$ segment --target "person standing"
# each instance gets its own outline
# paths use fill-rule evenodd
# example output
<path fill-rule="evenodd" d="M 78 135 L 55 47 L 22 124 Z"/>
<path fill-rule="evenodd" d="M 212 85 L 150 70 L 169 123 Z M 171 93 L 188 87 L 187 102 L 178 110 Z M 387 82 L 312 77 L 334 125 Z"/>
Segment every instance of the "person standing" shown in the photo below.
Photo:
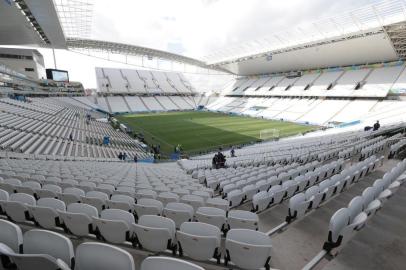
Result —
<path fill-rule="evenodd" d="M 377 120 L 375 124 L 373 126 L 373 131 L 375 131 L 379 129 L 380 128 L 380 124 L 378 120 Z"/>

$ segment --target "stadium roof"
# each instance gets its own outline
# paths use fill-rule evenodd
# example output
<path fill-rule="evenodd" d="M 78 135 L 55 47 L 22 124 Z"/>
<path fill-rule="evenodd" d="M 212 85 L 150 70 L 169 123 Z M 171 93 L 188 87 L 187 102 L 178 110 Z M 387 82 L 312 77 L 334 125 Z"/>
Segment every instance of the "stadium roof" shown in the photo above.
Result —
<path fill-rule="evenodd" d="M 236 47 L 227 47 L 200 60 L 195 58 L 160 50 L 123 43 L 91 39 L 92 33 L 93 0 L 5 0 L 0 2 L 0 45 L 37 45 L 50 48 L 91 50 L 126 55 L 137 55 L 184 63 L 201 67 L 221 70 L 240 75 L 254 75 L 317 68 L 391 61 L 402 59 L 406 56 L 405 28 L 406 14 L 406 0 L 395 0 L 385 1 L 348 12 L 344 14 L 273 34 L 267 37 L 251 41 Z"/>
<path fill-rule="evenodd" d="M 217 52 L 205 58 L 207 64 L 211 66 L 220 66 L 235 74 L 242 75 L 252 75 L 340 66 L 354 65 L 381 62 L 393 61 L 405 58 L 405 40 L 406 2 L 401 0 L 386 1 L 368 6 L 331 18 L 312 23 L 306 26 L 275 33 L 268 37 L 250 42 L 237 47 Z M 396 42 L 392 39 L 396 37 Z M 403 46 L 403 50 L 399 47 Z"/>

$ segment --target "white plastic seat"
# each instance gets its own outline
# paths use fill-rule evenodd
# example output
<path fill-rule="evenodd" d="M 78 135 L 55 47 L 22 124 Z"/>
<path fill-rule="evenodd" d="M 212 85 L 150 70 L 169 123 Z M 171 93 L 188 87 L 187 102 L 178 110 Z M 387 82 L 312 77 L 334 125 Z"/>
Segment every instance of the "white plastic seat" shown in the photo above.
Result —
<path fill-rule="evenodd" d="M 231 190 L 227 195 L 227 200 L 229 201 L 230 207 L 230 208 L 238 206 L 243 202 L 244 197 L 244 193 L 240 190 Z"/>
<path fill-rule="evenodd" d="M 63 212 L 59 211 L 59 215 L 67 229 L 73 234 L 79 236 L 86 236 L 94 230 L 93 225 L 93 218 L 98 218 L 98 213 L 97 209 L 93 206 L 81 203 L 72 203 L 67 206 L 67 211 Z"/>
<path fill-rule="evenodd" d="M 74 252 L 72 243 L 70 239 L 58 233 L 50 231 L 44 230 L 39 230 L 35 229 L 26 232 L 23 239 L 23 243 L 24 254 L 46 254 L 56 259 L 61 259 L 64 263 L 70 267 L 74 266 Z M 26 264 L 24 263 L 26 269 L 33 269 L 32 267 L 35 265 L 37 268 L 34 269 L 48 269 L 45 266 L 41 267 L 40 263 L 36 264 Z M 16 262 L 18 267 L 21 269 L 20 265 Z"/>
<path fill-rule="evenodd" d="M 82 196 L 81 198 L 81 202 L 87 204 L 91 205 L 97 208 L 98 211 L 100 212 L 105 209 L 106 203 L 106 202 L 109 198 L 108 194 L 98 191 L 93 191 L 95 190 L 91 191 L 86 192 L 86 196 Z"/>
<path fill-rule="evenodd" d="M 258 230 L 258 226 L 259 218 L 257 214 L 248 211 L 240 210 L 230 210 L 228 214 L 227 222 L 229 226 L 229 229 L 245 229 Z"/>
<path fill-rule="evenodd" d="M 302 218 L 305 214 L 310 205 L 311 201 L 310 200 L 306 200 L 306 197 L 304 193 L 299 193 L 289 199 L 289 204 L 288 215 L 289 219 L 298 219 Z"/>
<path fill-rule="evenodd" d="M 10 248 L 16 253 L 22 253 L 23 247 L 23 235 L 21 230 L 19 226 L 11 222 L 6 220 L 0 219 L 0 243 L 2 243 L 6 245 Z"/>
<path fill-rule="evenodd" d="M 170 192 L 162 192 L 157 196 L 157 200 L 161 201 L 163 204 L 164 205 L 171 202 L 179 202 L 180 199 L 178 194 L 177 194 Z"/>
<path fill-rule="evenodd" d="M 286 190 L 283 189 L 281 185 L 275 185 L 270 188 L 268 192 L 273 199 L 272 204 L 280 204 L 283 199 L 286 193 Z"/>
<path fill-rule="evenodd" d="M 117 247 L 110 245 L 102 243 L 91 242 L 87 242 L 79 245 L 76 250 L 76 254 L 75 258 L 76 262 L 75 270 L 113 270 L 135 270 L 135 266 L 133 256 L 126 251 Z"/>
<path fill-rule="evenodd" d="M 29 206 L 35 206 L 36 202 L 35 198 L 31 195 L 23 193 L 14 193 L 9 196 L 9 200 L 4 202 L 2 202 L 3 207 L 2 207 L 6 214 L 12 221 L 19 222 L 23 222 L 27 221 L 27 218 L 30 219 L 29 210 Z"/>
<path fill-rule="evenodd" d="M 381 208 L 382 204 L 377 198 L 376 200 L 376 196 L 377 190 L 376 192 L 376 187 L 367 187 L 362 193 L 362 195 L 364 203 L 364 212 L 369 216 L 373 215 Z"/>
<path fill-rule="evenodd" d="M 196 195 L 201 197 L 205 199 L 203 200 L 206 200 L 212 197 L 212 196 L 208 191 L 200 190 L 195 190 L 197 191 L 193 191 L 192 194 L 192 195 Z"/>
<path fill-rule="evenodd" d="M 174 258 L 166 257 L 158 256 L 160 257 L 149 257 L 145 259 L 144 260 L 141 265 L 141 269 L 139 270 L 156 270 L 160 269 L 171 270 L 203 270 L 205 269 L 195 264 L 182 260 Z"/>
<path fill-rule="evenodd" d="M 251 184 L 248 185 L 242 188 L 242 192 L 244 193 L 245 199 L 246 200 L 252 200 L 253 196 L 257 193 L 258 189 L 255 185 Z"/>
<path fill-rule="evenodd" d="M 100 218 L 96 217 L 93 218 L 95 226 L 100 234 L 106 241 L 117 244 L 126 242 L 131 240 L 132 232 L 132 225 L 135 221 L 134 216 L 127 211 L 120 209 L 105 209 L 100 213 Z"/>
<path fill-rule="evenodd" d="M 9 199 L 9 193 L 7 191 L 0 189 L 0 214 L 3 214 L 4 211 L 2 207 L 2 202 L 10 200 Z"/>
<path fill-rule="evenodd" d="M 160 252 L 164 251 L 168 249 L 172 249 L 175 244 L 175 237 L 176 227 L 175 222 L 171 219 L 164 217 L 152 215 L 144 215 L 139 218 L 138 224 L 132 224 L 134 233 L 135 233 L 137 243 L 143 248 L 150 251 L 156 252 Z"/>
<path fill-rule="evenodd" d="M 228 212 L 229 208 L 229 202 L 226 200 L 219 198 L 210 198 L 206 200 L 206 206 L 211 207 L 219 208 L 224 210 L 224 211 Z"/>
<path fill-rule="evenodd" d="M 163 215 L 171 219 L 175 222 L 177 228 L 180 228 L 180 226 L 183 222 L 192 221 L 194 213 L 194 211 L 193 207 L 187 204 L 181 203 L 168 203 L 164 209 L 163 211 Z"/>
<path fill-rule="evenodd" d="M 62 188 L 56 185 L 52 184 L 44 184 L 41 189 L 37 189 L 36 192 L 38 198 L 57 198 L 58 194 L 61 193 L 62 193 Z"/>
<path fill-rule="evenodd" d="M 85 196 L 85 192 L 81 189 L 76 188 L 72 187 L 68 187 L 63 190 L 63 192 L 64 193 L 58 194 L 59 199 L 60 199 L 65 202 L 66 206 L 67 205 L 74 203 L 77 203 L 81 201 L 81 197 L 84 196 Z"/>
<path fill-rule="evenodd" d="M 21 180 L 14 178 L 7 178 L 3 180 L 3 183 L 0 183 L 0 189 L 2 189 L 8 192 L 9 194 L 17 192 L 16 191 L 16 187 L 21 186 L 22 183 Z"/>
<path fill-rule="evenodd" d="M 66 212 L 66 206 L 64 202 L 60 200 L 52 198 L 42 198 L 37 201 L 36 206 L 29 206 L 29 210 L 34 219 L 42 228 L 49 229 L 54 229 L 61 224 L 59 218 L 59 212 Z"/>
<path fill-rule="evenodd" d="M 311 201 L 311 207 L 312 209 L 316 209 L 318 207 L 322 200 L 323 196 L 323 194 L 320 190 L 318 186 L 313 186 L 309 188 L 308 188 L 305 193 L 305 199 Z"/>
<path fill-rule="evenodd" d="M 146 198 L 155 199 L 157 198 L 157 192 L 152 190 L 146 189 L 140 189 L 142 190 L 138 190 L 135 194 L 135 198 L 138 200 L 142 198 Z"/>
<path fill-rule="evenodd" d="M 349 225 L 350 221 L 350 213 L 348 209 L 346 208 L 341 208 L 334 213 L 330 220 L 329 226 L 329 230 L 327 242 L 325 243 L 324 248 L 329 249 L 336 247 L 338 247 L 342 242 L 344 237 L 346 236 L 345 231 L 346 227 Z"/>
<path fill-rule="evenodd" d="M 184 222 L 181 226 L 179 231 L 177 231 L 176 235 L 178 240 L 179 246 L 179 250 L 180 256 L 186 255 L 191 258 L 197 260 L 209 260 L 212 258 L 216 258 L 219 263 L 221 256 L 220 250 L 221 236 L 221 232 L 219 228 L 210 224 L 203 223 L 197 222 Z"/>
<path fill-rule="evenodd" d="M 107 201 L 106 202 L 108 208 L 121 209 L 126 211 L 133 212 L 134 208 L 135 201 L 134 198 L 131 197 L 126 195 L 118 194 L 114 194 L 116 195 L 112 195 L 111 199 Z"/>
<path fill-rule="evenodd" d="M 182 203 L 188 204 L 192 206 L 195 212 L 199 207 L 201 207 L 205 205 L 204 200 L 202 197 L 195 195 L 183 195 L 180 200 L 181 204 Z"/>
<path fill-rule="evenodd" d="M 41 184 L 35 181 L 26 181 L 22 183 L 21 186 L 16 186 L 16 191 L 19 193 L 25 193 L 34 196 L 36 193 L 35 189 L 41 189 Z"/>
<path fill-rule="evenodd" d="M 246 229 L 233 229 L 228 232 L 226 239 L 225 246 L 227 253 L 226 260 L 227 264 L 230 261 L 235 264 L 235 265 L 244 269 L 259 269 L 264 267 L 269 270 L 269 263 L 271 252 L 272 245 L 270 237 L 264 233 L 252 230 Z"/>
<path fill-rule="evenodd" d="M 297 191 L 298 187 L 295 181 L 291 180 L 287 180 L 289 181 L 285 181 L 282 185 L 282 189 L 286 190 L 286 197 L 288 198 L 292 197 L 295 192 Z"/>
<path fill-rule="evenodd" d="M 213 225 L 223 231 L 225 230 L 226 222 L 227 220 L 226 213 L 223 209 L 211 207 L 199 207 L 196 212 L 195 215 L 195 219 L 199 222 L 201 222 Z"/>
<path fill-rule="evenodd" d="M 272 196 L 266 191 L 260 191 L 260 192 L 254 195 L 252 200 L 253 210 L 256 211 L 262 211 L 266 209 L 270 204 L 272 200 Z"/>
<path fill-rule="evenodd" d="M 161 215 L 164 207 L 162 203 L 158 200 L 147 198 L 140 198 L 134 206 L 134 210 L 139 219 L 142 215 Z"/>
<path fill-rule="evenodd" d="M 15 264 L 19 270 L 30 270 L 32 269 L 51 270 L 59 269 L 64 270 L 70 270 L 70 267 L 66 264 L 61 259 L 57 259 L 47 254 L 20 254 L 16 253 L 10 248 L 6 245 L 0 242 L 0 255 L 4 256 L 11 260 Z"/>

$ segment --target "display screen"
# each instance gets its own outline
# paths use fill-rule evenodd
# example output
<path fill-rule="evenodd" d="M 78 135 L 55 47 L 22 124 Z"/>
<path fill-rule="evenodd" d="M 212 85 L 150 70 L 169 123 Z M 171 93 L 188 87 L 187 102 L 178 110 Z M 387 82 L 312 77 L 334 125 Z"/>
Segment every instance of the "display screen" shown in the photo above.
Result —
<path fill-rule="evenodd" d="M 67 71 L 61 70 L 52 69 L 48 69 L 46 70 L 47 76 L 47 78 L 52 80 L 57 81 L 69 82 L 69 76 Z"/>

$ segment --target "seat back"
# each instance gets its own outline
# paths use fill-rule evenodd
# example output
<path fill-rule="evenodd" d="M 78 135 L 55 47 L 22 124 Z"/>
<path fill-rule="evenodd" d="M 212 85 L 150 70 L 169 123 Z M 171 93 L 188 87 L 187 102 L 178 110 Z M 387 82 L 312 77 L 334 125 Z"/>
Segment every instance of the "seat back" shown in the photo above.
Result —
<path fill-rule="evenodd" d="M 119 209 L 106 209 L 101 212 L 100 217 L 103 219 L 116 221 L 119 220 L 124 221 L 128 226 L 132 226 L 130 225 L 135 222 L 134 217 L 132 214 L 126 211 Z"/>
<path fill-rule="evenodd" d="M 174 258 L 164 257 L 159 256 L 161 257 L 149 257 L 145 259 L 144 260 L 141 265 L 141 270 L 155 270 L 159 269 L 172 270 L 204 270 L 204 268 L 189 262 Z"/>
<path fill-rule="evenodd" d="M 329 227 L 329 235 L 328 240 L 333 243 L 336 243 L 345 227 L 349 224 L 350 220 L 350 214 L 348 209 L 346 208 L 342 208 L 340 209 L 334 213 L 330 220 Z"/>
<path fill-rule="evenodd" d="M 90 218 L 94 217 L 98 217 L 98 212 L 96 208 L 90 205 L 82 203 L 72 203 L 67 206 L 67 212 L 73 213 L 77 213 L 84 214 L 90 217 Z"/>
<path fill-rule="evenodd" d="M 10 248 L 16 253 L 22 253 L 23 237 L 22 232 L 19 226 L 11 222 L 1 219 L 0 220 L 0 243 L 2 243 L 6 245 Z"/>
<path fill-rule="evenodd" d="M 124 250 L 114 246 L 102 243 L 86 242 L 78 246 L 76 250 L 76 270 L 95 270 L 93 269 L 102 270 L 135 270 L 134 260 L 131 254 Z"/>
<path fill-rule="evenodd" d="M 31 195 L 23 193 L 14 193 L 9 196 L 9 201 L 15 202 L 19 202 L 28 205 L 36 205 L 36 201 L 34 197 Z"/>
<path fill-rule="evenodd" d="M 62 260 L 69 266 L 73 266 L 74 251 L 72 243 L 69 238 L 55 232 L 35 229 L 28 231 L 24 234 L 24 254 L 47 254 L 55 258 L 58 258 Z"/>
<path fill-rule="evenodd" d="M 37 206 L 46 207 L 61 211 L 66 211 L 66 206 L 64 202 L 60 200 L 52 198 L 40 198 L 37 202 Z"/>
<path fill-rule="evenodd" d="M 246 269 L 258 269 L 263 267 L 268 264 L 271 250 L 271 240 L 269 236 L 264 233 L 256 231 L 245 229 L 231 229 L 227 234 L 225 246 L 229 256 L 230 260 L 239 267 Z"/>

